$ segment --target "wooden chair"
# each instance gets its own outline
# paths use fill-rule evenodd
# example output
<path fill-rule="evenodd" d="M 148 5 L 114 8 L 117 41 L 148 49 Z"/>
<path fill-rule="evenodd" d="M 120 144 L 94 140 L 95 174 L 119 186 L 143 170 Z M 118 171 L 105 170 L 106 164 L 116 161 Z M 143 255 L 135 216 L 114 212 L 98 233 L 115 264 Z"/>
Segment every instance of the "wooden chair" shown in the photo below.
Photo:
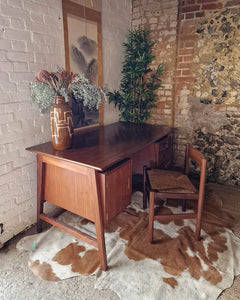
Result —
<path fill-rule="evenodd" d="M 178 171 L 174 171 L 155 169 L 149 169 L 144 166 L 144 180 L 143 203 L 145 206 L 147 195 L 149 195 L 149 214 L 148 237 L 149 242 L 151 243 L 153 239 L 153 226 L 154 220 L 167 221 L 179 219 L 191 219 L 196 218 L 196 228 L 195 239 L 200 240 L 201 221 L 204 198 L 205 181 L 206 171 L 206 160 L 200 152 L 194 149 L 187 144 L 186 146 L 185 159 L 185 165 L 184 174 Z M 182 211 L 186 211 L 186 199 L 194 199 L 198 200 L 197 209 L 196 213 L 188 213 L 161 215 L 154 215 L 154 201 L 155 193 L 158 193 L 158 196 L 163 199 L 182 199 Z M 189 169 L 189 161 L 190 159 L 196 162 L 200 167 L 200 180 L 198 189 L 195 188 L 188 177 Z"/>

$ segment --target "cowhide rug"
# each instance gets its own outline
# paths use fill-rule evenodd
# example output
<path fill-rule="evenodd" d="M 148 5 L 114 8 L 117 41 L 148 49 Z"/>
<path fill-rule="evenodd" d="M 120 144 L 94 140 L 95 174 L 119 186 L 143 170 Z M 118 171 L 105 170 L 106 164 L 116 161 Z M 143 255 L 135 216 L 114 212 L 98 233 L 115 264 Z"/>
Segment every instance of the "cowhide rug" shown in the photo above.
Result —
<path fill-rule="evenodd" d="M 18 250 L 30 250 L 29 266 L 34 274 L 45 280 L 56 281 L 83 274 L 91 274 L 95 273 L 96 279 L 95 287 L 99 289 L 110 289 L 114 291 L 123 299 L 139 300 L 144 299 L 216 299 L 222 291 L 232 285 L 234 277 L 240 273 L 240 240 L 231 231 L 234 221 L 233 217 L 221 209 L 221 202 L 213 192 L 208 191 L 205 203 L 201 236 L 202 240 L 194 242 L 195 220 L 179 220 L 174 222 L 164 223 L 154 222 L 154 244 L 148 244 L 147 237 L 148 213 L 140 208 L 142 203 L 142 193 L 136 192 L 133 196 L 132 203 L 127 210 L 127 212 L 123 212 L 110 223 L 105 233 L 108 267 L 108 271 L 104 272 L 99 268 L 98 251 L 93 247 L 54 227 L 43 233 L 23 238 L 17 245 Z M 61 220 L 94 235 L 95 228 L 93 224 L 73 214 L 66 212 L 60 216 Z M 171 211 L 175 212 L 181 208 L 171 207 Z M 157 213 L 170 209 L 163 207 Z"/>

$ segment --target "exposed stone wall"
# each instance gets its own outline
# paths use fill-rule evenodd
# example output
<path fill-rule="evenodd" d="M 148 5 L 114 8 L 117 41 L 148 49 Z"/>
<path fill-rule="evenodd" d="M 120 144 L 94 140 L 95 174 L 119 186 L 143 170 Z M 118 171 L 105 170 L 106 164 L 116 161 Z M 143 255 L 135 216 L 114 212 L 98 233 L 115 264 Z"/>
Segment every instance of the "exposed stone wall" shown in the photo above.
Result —
<path fill-rule="evenodd" d="M 208 159 L 209 179 L 220 183 L 233 184 L 240 184 L 239 136 L 240 132 L 240 90 L 239 85 L 240 71 L 240 4 L 239 0 L 184 0 L 179 2 L 178 15 L 175 19 L 178 23 L 173 22 L 176 36 L 177 64 L 170 67 L 174 74 L 170 83 L 174 88 L 169 101 L 172 112 L 172 123 L 176 129 L 174 151 L 176 163 L 183 164 L 185 143 L 190 142 L 204 153 Z M 168 5 L 162 1 L 147 0 L 148 1 L 133 0 L 133 7 L 142 13 L 134 16 L 132 26 L 141 26 L 143 21 L 140 16 L 147 14 L 150 7 L 157 4 Z M 155 31 L 151 29 L 157 43 L 156 48 L 160 49 L 163 61 L 167 60 L 170 54 L 166 50 L 166 45 L 161 38 L 162 31 L 157 33 L 158 37 L 154 35 Z M 172 14 L 165 9 L 159 10 L 158 21 L 164 19 L 171 20 Z M 167 114 L 153 111 L 153 123 L 161 120 L 166 122 Z M 164 91 L 160 91 L 159 106 L 163 99 L 163 95 L 168 89 L 168 84 Z M 169 5 L 174 8 L 173 16 L 175 15 L 176 3 L 169 1 Z M 150 27 L 154 25 L 153 21 L 148 19 Z M 174 61 L 174 57 L 170 58 Z"/>
<path fill-rule="evenodd" d="M 207 155 L 209 162 L 209 178 L 220 183 L 235 184 L 240 184 L 240 110 L 240 45 L 240 6 L 231 8 L 227 2 L 221 10 L 205 12 L 205 15 L 198 24 L 196 31 L 197 39 L 194 58 L 194 63 L 191 70 L 194 79 L 193 93 L 196 97 L 195 101 L 200 101 L 205 107 L 202 109 L 208 111 L 203 117 L 201 122 L 198 126 L 194 125 L 193 142 Z"/>
<path fill-rule="evenodd" d="M 207 132 L 205 133 L 199 128 L 194 131 L 193 138 L 193 142 L 197 147 L 203 151 L 208 158 L 208 176 L 210 180 L 223 184 L 234 184 L 239 185 L 240 154 L 240 119 L 232 115 L 226 114 L 226 123 L 218 128 L 216 132 Z"/>
<path fill-rule="evenodd" d="M 240 60 L 238 58 L 240 54 L 239 44 L 240 38 L 240 8 L 232 10 L 228 8 L 222 11 L 207 12 L 205 16 L 201 21 L 196 31 L 197 35 L 196 56 L 195 54 L 194 60 L 195 64 L 191 71 L 195 79 L 195 81 L 193 93 L 199 98 L 200 98 L 202 103 L 209 104 L 214 104 L 218 106 L 222 104 L 231 105 L 240 105 L 240 95 L 239 91 L 240 83 Z"/>
<path fill-rule="evenodd" d="M 240 5 L 239 1 L 195 1 L 194 5 L 189 5 L 186 0 L 180 11 L 182 19 L 180 27 L 181 29 L 179 39 L 181 49 L 183 41 L 191 40 L 192 46 L 184 48 L 188 51 L 189 68 L 188 73 L 188 78 L 178 78 L 178 84 L 177 97 L 175 105 L 175 126 L 177 127 L 176 150 L 176 158 L 177 162 L 182 161 L 184 144 L 190 142 L 197 147 L 204 153 L 208 160 L 208 178 L 219 183 L 234 184 L 240 184 L 239 138 L 240 122 L 240 115 L 239 110 L 240 104 L 239 83 L 240 73 L 239 65 L 240 49 L 239 45 L 240 37 L 239 33 Z M 186 38 L 181 37 L 187 34 Z M 179 60 L 178 69 L 181 62 Z M 181 83 L 179 79 L 183 80 Z"/>

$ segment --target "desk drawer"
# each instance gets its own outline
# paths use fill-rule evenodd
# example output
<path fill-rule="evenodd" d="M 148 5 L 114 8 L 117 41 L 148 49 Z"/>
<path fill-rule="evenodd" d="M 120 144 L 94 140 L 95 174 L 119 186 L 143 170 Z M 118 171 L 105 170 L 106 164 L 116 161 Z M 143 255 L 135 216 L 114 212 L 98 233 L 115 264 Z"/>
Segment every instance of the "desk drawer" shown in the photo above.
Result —
<path fill-rule="evenodd" d="M 169 133 L 169 135 L 158 141 L 157 142 L 159 145 L 159 149 L 160 151 L 169 150 L 171 149 L 171 136 Z"/>
<path fill-rule="evenodd" d="M 108 223 L 128 205 L 129 205 L 131 201 L 132 187 L 132 160 L 127 160 L 119 164 L 112 168 L 104 172 L 100 173 L 100 179 L 101 195 L 105 225 Z"/>

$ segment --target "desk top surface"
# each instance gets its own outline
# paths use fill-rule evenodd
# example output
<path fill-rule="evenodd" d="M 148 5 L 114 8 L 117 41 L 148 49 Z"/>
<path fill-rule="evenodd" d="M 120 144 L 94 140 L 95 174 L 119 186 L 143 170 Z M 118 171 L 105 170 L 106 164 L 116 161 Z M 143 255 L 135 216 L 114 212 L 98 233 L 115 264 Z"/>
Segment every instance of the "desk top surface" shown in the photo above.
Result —
<path fill-rule="evenodd" d="M 126 158 L 130 157 L 135 153 L 167 135 L 171 132 L 171 128 L 163 125 L 159 126 L 144 124 L 138 124 L 122 122 L 118 122 L 109 125 L 96 127 L 85 131 L 81 131 L 74 133 L 72 148 L 65 150 L 55 150 L 53 147 L 51 142 L 41 144 L 25 149 L 27 150 L 36 153 L 58 158 L 67 161 L 90 167 L 100 171 L 105 170 L 113 165 Z"/>

